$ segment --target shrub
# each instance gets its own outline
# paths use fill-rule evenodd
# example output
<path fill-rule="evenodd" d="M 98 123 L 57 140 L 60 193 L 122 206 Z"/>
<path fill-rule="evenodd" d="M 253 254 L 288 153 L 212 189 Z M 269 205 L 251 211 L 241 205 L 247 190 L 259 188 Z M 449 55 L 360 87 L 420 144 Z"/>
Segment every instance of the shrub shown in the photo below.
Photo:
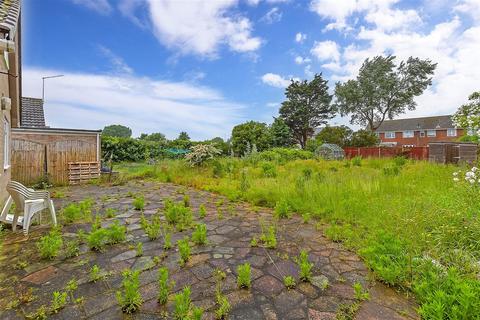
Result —
<path fill-rule="evenodd" d="M 406 157 L 402 156 L 396 156 L 396 158 L 395 156 L 393 160 L 395 165 L 395 166 L 400 167 L 404 166 L 407 163 L 408 159 Z"/>
<path fill-rule="evenodd" d="M 67 293 L 65 292 L 54 291 L 53 293 L 53 297 L 52 299 L 50 308 L 51 312 L 56 313 L 65 307 L 67 303 Z"/>
<path fill-rule="evenodd" d="M 292 276 L 284 276 L 283 279 L 284 284 L 287 289 L 294 289 L 296 285 L 295 280 Z"/>
<path fill-rule="evenodd" d="M 351 159 L 351 161 L 353 166 L 358 166 L 359 168 L 362 164 L 362 157 L 358 156 L 356 156 Z"/>
<path fill-rule="evenodd" d="M 264 162 L 261 167 L 262 167 L 263 176 L 266 177 L 270 177 L 272 178 L 277 176 L 277 173 L 276 166 L 270 162 Z"/>
<path fill-rule="evenodd" d="M 300 280 L 306 282 L 310 282 L 312 275 L 312 273 L 313 263 L 309 262 L 308 258 L 308 254 L 306 250 L 302 250 L 297 260 L 297 264 L 298 264 L 300 270 L 299 272 L 299 276 Z"/>
<path fill-rule="evenodd" d="M 244 263 L 246 264 L 240 265 L 237 268 L 237 274 L 238 272 L 237 279 L 237 283 L 238 287 L 243 288 L 250 288 L 251 284 L 251 268 L 249 263 Z"/>
<path fill-rule="evenodd" d="M 120 225 L 118 219 L 108 228 L 102 228 L 94 230 L 88 235 L 86 240 L 89 248 L 93 250 L 102 251 L 107 244 L 113 244 L 121 242 L 126 239 L 126 227 Z"/>
<path fill-rule="evenodd" d="M 62 237 L 58 229 L 53 229 L 46 235 L 41 237 L 37 245 L 42 259 L 52 259 L 56 257 L 62 247 L 63 243 Z"/>
<path fill-rule="evenodd" d="M 143 300 L 139 291 L 140 282 L 139 281 L 139 277 L 140 271 L 138 270 L 136 271 L 126 270 L 122 273 L 123 277 L 121 290 L 117 291 L 116 294 L 117 300 L 123 312 L 129 314 L 134 312 L 138 310 L 142 304 Z"/>
<path fill-rule="evenodd" d="M 206 244 L 207 242 L 207 229 L 205 224 L 198 224 L 192 234 L 192 240 L 195 244 L 200 245 Z"/>
<path fill-rule="evenodd" d="M 193 221 L 193 217 L 192 213 L 191 208 L 187 207 L 180 203 L 181 204 L 170 204 L 165 207 L 165 217 L 168 223 L 172 224 L 176 226 L 178 231 L 182 231 L 190 227 Z"/>
<path fill-rule="evenodd" d="M 199 144 L 191 148 L 193 149 L 184 157 L 191 166 L 198 166 L 202 165 L 206 162 L 213 159 L 217 156 L 221 154 L 221 150 L 217 149 L 213 144 Z"/>
<path fill-rule="evenodd" d="M 188 261 L 190 257 L 191 249 L 189 243 L 189 239 L 190 238 L 186 237 L 184 239 L 176 241 L 179 249 L 180 255 L 180 265 L 182 266 Z"/>
<path fill-rule="evenodd" d="M 207 212 L 204 204 L 201 204 L 199 208 L 199 217 L 203 219 L 204 218 L 205 218 Z"/>
<path fill-rule="evenodd" d="M 276 203 L 275 210 L 275 214 L 277 218 L 290 218 L 291 213 L 290 210 L 291 210 L 287 200 L 283 199 Z"/>
<path fill-rule="evenodd" d="M 116 220 L 108 229 L 107 227 L 109 242 L 109 244 L 114 244 L 119 243 L 125 241 L 126 237 L 126 227 L 121 225 L 120 224 L 118 220 Z"/>
<path fill-rule="evenodd" d="M 158 297 L 157 299 L 160 304 L 165 304 L 168 300 L 168 295 L 174 284 L 173 282 L 169 282 L 169 273 L 167 268 L 165 267 L 160 267 L 158 271 L 158 282 L 159 290 Z"/>
<path fill-rule="evenodd" d="M 133 204 L 135 210 L 143 210 L 143 209 L 145 205 L 145 200 L 143 195 L 142 195 L 135 197 L 132 204 Z"/>

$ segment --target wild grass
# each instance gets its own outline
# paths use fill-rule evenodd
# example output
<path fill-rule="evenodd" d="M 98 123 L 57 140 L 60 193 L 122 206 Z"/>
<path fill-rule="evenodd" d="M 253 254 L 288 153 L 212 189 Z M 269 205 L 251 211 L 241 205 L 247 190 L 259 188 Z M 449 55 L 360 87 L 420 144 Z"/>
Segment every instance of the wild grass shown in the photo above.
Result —
<path fill-rule="evenodd" d="M 222 194 L 231 200 L 244 200 L 258 206 L 274 208 L 279 204 L 278 210 L 283 214 L 282 206 L 287 203 L 291 212 L 310 216 L 330 225 L 326 235 L 358 252 L 379 278 L 389 284 L 414 292 L 421 305 L 420 314 L 425 318 L 432 318 L 436 312 L 445 318 L 455 314 L 464 319 L 472 318 L 480 308 L 480 240 L 480 189 L 452 182 L 452 174 L 459 167 L 396 159 L 354 159 L 350 161 L 297 160 L 289 161 L 271 160 L 276 170 L 271 170 L 271 166 L 251 159 L 224 158 L 218 160 L 213 174 L 214 166 L 191 167 L 179 160 L 163 161 L 154 166 L 139 164 L 119 165 L 120 170 L 129 178 L 147 178 L 165 182 L 172 182 Z"/>

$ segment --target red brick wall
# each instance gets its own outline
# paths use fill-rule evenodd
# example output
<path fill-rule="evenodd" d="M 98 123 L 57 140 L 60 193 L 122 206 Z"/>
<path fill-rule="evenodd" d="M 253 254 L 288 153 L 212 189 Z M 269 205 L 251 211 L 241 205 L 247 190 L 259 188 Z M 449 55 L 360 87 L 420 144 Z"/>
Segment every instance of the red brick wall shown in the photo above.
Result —
<path fill-rule="evenodd" d="M 403 138 L 403 132 L 395 132 L 395 138 L 385 138 L 385 133 L 379 133 L 379 137 L 381 141 L 387 143 L 392 142 L 396 142 L 398 146 L 408 145 L 421 146 L 427 146 L 431 142 L 436 142 L 443 141 L 441 142 L 450 141 L 455 141 L 464 134 L 464 129 L 457 129 L 457 135 L 454 137 L 448 137 L 446 129 L 442 130 L 436 130 L 436 137 L 427 137 L 425 129 L 425 137 L 420 137 L 420 131 L 414 131 L 414 137 L 410 138 Z"/>

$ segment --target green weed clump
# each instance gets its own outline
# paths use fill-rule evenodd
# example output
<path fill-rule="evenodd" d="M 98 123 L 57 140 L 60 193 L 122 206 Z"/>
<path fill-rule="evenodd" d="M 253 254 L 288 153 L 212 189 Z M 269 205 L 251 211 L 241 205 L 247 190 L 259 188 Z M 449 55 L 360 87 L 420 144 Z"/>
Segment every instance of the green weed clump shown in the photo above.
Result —
<path fill-rule="evenodd" d="M 144 220 L 141 223 L 141 225 L 148 237 L 151 241 L 155 240 L 160 236 L 161 232 L 161 222 L 160 218 L 156 213 L 152 218 L 150 222 L 147 221 L 144 216 L 142 216 Z"/>
<path fill-rule="evenodd" d="M 193 221 L 193 217 L 192 212 L 190 207 L 185 207 L 183 203 L 179 203 L 177 204 L 173 203 L 166 206 L 164 211 L 166 220 L 170 224 L 175 225 L 178 231 L 183 231 L 191 227 Z"/>
<path fill-rule="evenodd" d="M 139 257 L 143 255 L 143 244 L 142 242 L 138 242 L 136 246 L 136 257 Z"/>
<path fill-rule="evenodd" d="M 135 210 L 143 210 L 145 205 L 145 199 L 143 195 L 140 195 L 135 197 L 132 203 L 134 207 Z"/>
<path fill-rule="evenodd" d="M 201 204 L 199 208 L 199 217 L 202 219 L 206 217 L 206 212 L 207 214 L 206 208 L 204 204 Z"/>
<path fill-rule="evenodd" d="M 364 301 L 365 300 L 369 300 L 370 298 L 370 296 L 368 292 L 364 290 L 360 282 L 355 282 L 353 286 L 354 292 L 354 296 L 356 300 Z"/>
<path fill-rule="evenodd" d="M 54 228 L 46 235 L 41 237 L 37 244 L 41 258 L 50 260 L 56 257 L 63 245 L 63 242 L 61 234 L 59 230 Z"/>
<path fill-rule="evenodd" d="M 83 216 L 80 208 L 77 204 L 71 203 L 62 210 L 62 215 L 66 223 L 71 223 L 75 221 L 80 220 Z"/>
<path fill-rule="evenodd" d="M 104 274 L 100 267 L 99 268 L 97 264 L 93 265 L 89 272 L 89 278 L 90 282 L 95 282 L 104 278 Z"/>
<path fill-rule="evenodd" d="M 203 245 L 207 243 L 207 229 L 205 224 L 198 224 L 192 234 L 192 240 L 195 244 L 199 245 Z"/>
<path fill-rule="evenodd" d="M 192 303 L 190 298 L 191 292 L 190 287 L 185 287 L 182 292 L 175 295 L 174 300 L 175 300 L 174 319 L 181 320 L 200 320 L 203 315 L 203 309 L 195 307 Z"/>
<path fill-rule="evenodd" d="M 140 285 L 139 278 L 140 271 L 138 269 L 137 271 L 125 270 L 122 274 L 123 278 L 122 283 L 121 290 L 116 292 L 116 297 L 119 304 L 123 312 L 129 314 L 134 312 L 138 310 L 143 302 L 139 289 Z"/>
<path fill-rule="evenodd" d="M 240 265 L 237 268 L 237 284 L 239 288 L 250 288 L 251 284 L 251 267 L 249 263 L 244 263 L 246 264 Z"/>
<path fill-rule="evenodd" d="M 65 256 L 66 258 L 70 258 L 78 256 L 80 252 L 79 243 L 79 241 L 75 239 L 64 242 L 66 243 L 65 244 Z"/>
<path fill-rule="evenodd" d="M 290 218 L 291 214 L 291 209 L 287 200 L 283 199 L 276 203 L 275 208 L 275 214 L 277 218 Z"/>
<path fill-rule="evenodd" d="M 66 306 L 67 302 L 67 292 L 53 291 L 53 296 L 50 307 L 50 311 L 53 313 L 57 313 Z"/>
<path fill-rule="evenodd" d="M 110 227 L 106 228 L 101 228 L 94 230 L 86 236 L 86 241 L 90 249 L 100 251 L 104 249 L 106 245 L 119 243 L 126 239 L 126 227 L 120 225 L 117 219 Z"/>
<path fill-rule="evenodd" d="M 161 267 L 158 271 L 158 284 L 159 288 L 158 295 L 157 299 L 160 304 L 166 304 L 168 300 L 168 296 L 170 292 L 174 285 L 174 282 L 169 282 L 169 273 L 167 268 L 165 267 Z"/>
<path fill-rule="evenodd" d="M 311 263 L 308 259 L 308 254 L 306 250 L 302 250 L 300 253 L 299 257 L 297 259 L 297 263 L 299 267 L 299 277 L 301 281 L 306 282 L 310 282 L 312 277 L 312 273 L 313 263 Z"/>
<path fill-rule="evenodd" d="M 262 224 L 262 233 L 260 237 L 260 241 L 264 244 L 266 248 L 271 249 L 275 249 L 277 245 L 276 232 L 275 226 L 272 226 L 274 225 L 268 227 L 268 230 L 265 230 L 265 228 Z"/>
<path fill-rule="evenodd" d="M 218 291 L 216 295 L 216 302 L 217 308 L 215 311 L 215 317 L 220 320 L 227 319 L 229 313 L 230 313 L 231 309 L 231 305 L 226 296 L 225 296 L 220 292 Z"/>
<path fill-rule="evenodd" d="M 179 250 L 180 256 L 180 265 L 183 266 L 190 259 L 191 249 L 189 243 L 189 238 L 187 237 L 183 238 L 185 239 L 179 240 L 177 241 L 177 245 Z"/>
<path fill-rule="evenodd" d="M 283 279 L 284 284 L 287 289 L 294 289 L 296 285 L 295 279 L 291 276 L 284 276 Z"/>
<path fill-rule="evenodd" d="M 184 207 L 190 207 L 190 197 L 188 195 L 184 195 L 183 200 Z"/>

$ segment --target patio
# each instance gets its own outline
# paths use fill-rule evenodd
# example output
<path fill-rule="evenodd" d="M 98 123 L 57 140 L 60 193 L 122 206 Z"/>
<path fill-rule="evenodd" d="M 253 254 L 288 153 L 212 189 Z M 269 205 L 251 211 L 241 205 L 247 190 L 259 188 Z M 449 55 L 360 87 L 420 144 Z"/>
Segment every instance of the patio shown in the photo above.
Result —
<path fill-rule="evenodd" d="M 39 237 L 48 231 L 48 226 L 34 226 L 28 238 L 24 238 L 20 230 L 14 234 L 8 229 L 3 237 L 0 260 L 0 319 L 21 319 L 36 312 L 43 305 L 49 307 L 53 291 L 62 291 L 69 280 L 76 278 L 79 287 L 72 294 L 75 299 L 83 297 L 79 303 L 69 300 L 66 306 L 48 317 L 54 319 L 118 319 L 124 317 L 115 295 L 122 282 L 122 271 L 126 269 L 140 270 L 140 290 L 143 300 L 140 310 L 130 316 L 139 319 L 172 318 L 174 303 L 172 295 L 190 285 L 193 305 L 204 308 L 204 319 L 214 319 L 216 278 L 213 271 L 220 268 L 227 276 L 221 283 L 221 291 L 228 299 L 232 307 L 229 319 L 334 319 L 342 314 L 348 320 L 348 306 L 357 305 L 356 319 L 416 319 L 415 304 L 403 295 L 375 281 L 359 257 L 323 236 L 321 227 L 312 223 L 304 224 L 299 216 L 274 222 L 271 210 L 254 208 L 244 203 L 231 203 L 226 198 L 210 193 L 174 185 L 150 182 L 131 182 L 126 185 L 109 187 L 92 185 L 68 188 L 64 197 L 54 200 L 59 218 L 64 205 L 90 197 L 94 199 L 93 213 L 103 214 L 102 227 L 110 225 L 116 220 L 127 227 L 127 239 L 123 243 L 107 246 L 103 252 L 91 251 L 85 243 L 80 246 L 80 255 L 66 259 L 63 252 L 53 260 L 41 260 L 36 244 Z M 144 216 L 148 219 L 163 207 L 165 198 L 180 202 L 188 195 L 195 221 L 206 223 L 208 245 L 192 245 L 192 256 L 183 268 L 179 266 L 179 252 L 175 242 L 191 234 L 191 230 L 172 233 L 173 248 L 167 251 L 163 249 L 163 240 L 150 241 L 140 224 L 140 211 L 133 209 L 131 191 L 145 196 Z M 259 220 L 269 224 L 277 223 L 277 249 L 267 249 L 261 246 L 251 247 L 250 242 L 253 237 L 259 237 L 262 232 Z M 175 285 L 165 307 L 157 302 L 158 289 L 157 278 L 159 266 L 166 266 Z M 314 263 L 312 283 L 298 282 L 298 268 L 295 259 L 303 248 L 309 251 L 309 260 Z M 252 268 L 252 286 L 250 290 L 237 288 L 236 274 L 237 266 L 248 261 Z M 79 230 L 90 232 L 91 223 L 74 223 L 63 226 L 62 233 L 64 240 L 76 238 Z M 370 299 L 363 300 L 357 299 L 352 285 L 357 282 L 370 292 Z M 93 265 L 98 265 L 105 275 L 100 281 L 90 282 L 89 271 Z M 297 288 L 288 290 L 283 283 L 283 276 L 292 275 L 297 281 Z M 206 217 L 202 219 L 197 215 L 201 204 L 207 208 Z M 143 242 L 143 254 L 138 256 L 133 244 Z M 105 215 L 107 208 L 116 209 L 116 216 L 108 219 Z"/>

